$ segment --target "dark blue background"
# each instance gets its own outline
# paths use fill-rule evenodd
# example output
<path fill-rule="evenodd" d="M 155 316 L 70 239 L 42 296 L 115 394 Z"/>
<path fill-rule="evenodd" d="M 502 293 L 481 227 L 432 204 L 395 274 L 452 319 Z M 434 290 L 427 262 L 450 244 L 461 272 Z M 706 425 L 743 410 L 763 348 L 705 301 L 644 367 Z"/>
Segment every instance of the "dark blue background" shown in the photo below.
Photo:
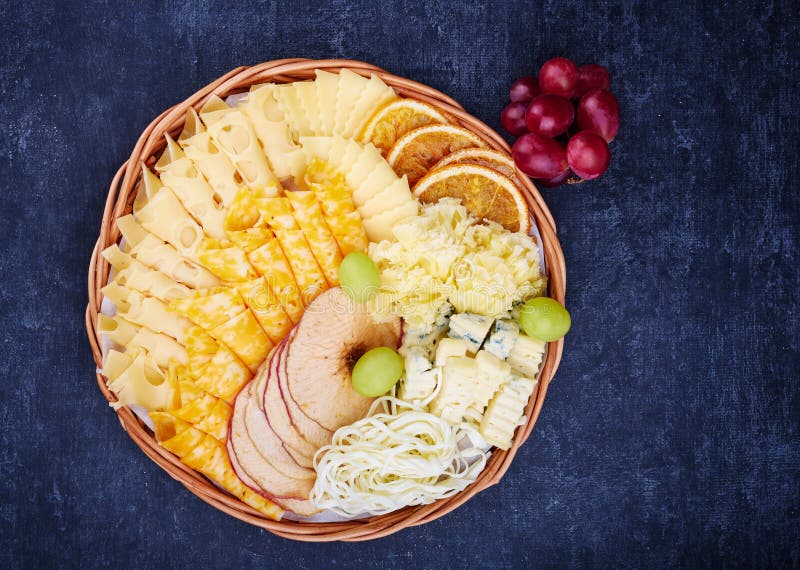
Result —
<path fill-rule="evenodd" d="M 749 566 L 800 565 L 800 399 L 798 395 L 798 233 L 800 20 L 797 2 L 737 3 L 662 1 L 617 4 L 570 0 L 532 3 L 343 2 L 309 8 L 300 2 L 57 3 L 0 1 L 0 318 L 0 567 L 60 564 L 68 566 L 203 567 L 207 566 L 384 567 Z M 600 181 L 543 192 L 558 223 L 568 269 L 567 301 L 574 320 L 562 362 L 535 431 L 502 482 L 437 522 L 370 543 L 313 545 L 289 542 L 228 517 L 197 500 L 146 458 L 127 437 L 94 384 L 94 366 L 83 330 L 87 263 L 97 234 L 108 182 L 152 117 L 235 66 L 286 57 L 347 57 L 365 60 L 450 93 L 480 119 L 497 128 L 510 82 L 556 54 L 608 66 L 623 110 L 622 130 L 612 146 L 612 167 Z"/>

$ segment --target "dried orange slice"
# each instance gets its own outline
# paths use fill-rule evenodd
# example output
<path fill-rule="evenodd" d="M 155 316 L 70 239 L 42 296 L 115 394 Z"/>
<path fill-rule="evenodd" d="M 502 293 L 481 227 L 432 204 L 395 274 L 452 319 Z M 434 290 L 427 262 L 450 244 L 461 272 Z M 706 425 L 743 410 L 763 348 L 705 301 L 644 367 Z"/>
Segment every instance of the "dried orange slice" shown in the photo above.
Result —
<path fill-rule="evenodd" d="M 403 98 L 392 101 L 380 108 L 368 121 L 362 131 L 360 138 L 361 142 L 372 142 L 374 146 L 380 150 L 381 154 L 385 157 L 397 140 L 408 132 L 417 128 L 431 124 L 445 124 L 449 122 L 448 117 L 431 105 L 423 102 L 412 99 Z"/>
<path fill-rule="evenodd" d="M 443 158 L 433 166 L 432 170 L 441 168 L 448 165 L 455 164 L 474 164 L 487 167 L 497 171 L 513 180 L 517 177 L 515 165 L 511 157 L 499 151 L 487 148 L 469 148 L 451 153 Z"/>
<path fill-rule="evenodd" d="M 398 140 L 391 149 L 387 157 L 388 162 L 399 176 L 408 175 L 409 186 L 413 186 L 418 181 L 443 157 L 461 149 L 473 147 L 487 147 L 483 140 L 469 130 L 454 125 L 434 124 L 415 129 L 407 133 Z"/>
<path fill-rule="evenodd" d="M 530 229 L 530 218 L 526 203 L 517 185 L 509 178 L 493 169 L 478 165 L 468 164 L 453 164 L 432 171 L 420 180 L 414 188 L 414 194 L 423 203 L 435 202 L 444 197 L 458 198 L 471 214 L 478 218 L 495 221 L 510 231 L 528 233 Z"/>

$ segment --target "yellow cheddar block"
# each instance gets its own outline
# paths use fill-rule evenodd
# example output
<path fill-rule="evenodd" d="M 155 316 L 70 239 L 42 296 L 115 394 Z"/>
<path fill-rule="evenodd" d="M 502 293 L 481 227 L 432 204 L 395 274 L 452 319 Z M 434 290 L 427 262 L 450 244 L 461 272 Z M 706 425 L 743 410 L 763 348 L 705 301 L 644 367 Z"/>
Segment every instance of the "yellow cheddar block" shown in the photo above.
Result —
<path fill-rule="evenodd" d="M 190 425 L 186 425 L 184 429 L 172 437 L 159 442 L 161 446 L 180 458 L 187 456 L 206 436 L 203 432 Z M 151 412 L 151 419 L 153 415 Z"/>
<path fill-rule="evenodd" d="M 154 425 L 154 434 L 158 443 L 171 439 L 187 430 L 190 426 L 190 424 L 182 420 L 175 418 L 171 413 L 167 412 L 152 411 L 148 414 Z"/>
<path fill-rule="evenodd" d="M 219 398 L 212 409 L 202 420 L 195 424 L 196 428 L 204 432 L 210 436 L 220 441 L 225 441 L 228 431 L 228 427 L 233 408 L 230 404 Z"/>
<path fill-rule="evenodd" d="M 245 305 L 238 292 L 235 288 L 221 287 L 216 289 L 200 291 L 189 297 L 172 301 L 170 307 L 196 324 L 206 330 L 211 330 L 235 317 L 246 309 Z"/>
<path fill-rule="evenodd" d="M 272 240 L 247 255 L 250 262 L 265 279 L 266 283 L 277 297 L 281 305 L 293 324 L 298 323 L 302 315 L 303 307 L 300 292 L 288 261 L 278 240 Z"/>
<path fill-rule="evenodd" d="M 270 229 L 263 227 L 252 227 L 244 230 L 228 231 L 227 233 L 230 240 L 243 251 L 248 254 L 255 250 L 274 238 L 274 234 Z"/>
<path fill-rule="evenodd" d="M 246 309 L 231 319 L 219 325 L 209 332 L 211 336 L 231 349 L 247 366 L 251 371 L 255 372 L 274 345 L 259 324 L 250 310 Z"/>
<path fill-rule="evenodd" d="M 218 352 L 209 363 L 203 374 L 196 382 L 198 386 L 208 393 L 223 399 L 231 405 L 238 392 L 252 377 L 252 373 L 244 363 L 228 348 L 224 345 L 220 345 Z"/>
<path fill-rule="evenodd" d="M 199 326 L 194 326 L 186 333 L 186 343 L 188 358 L 188 364 L 186 370 L 189 377 L 195 380 L 201 376 L 208 364 L 219 349 L 218 343 Z"/>
<path fill-rule="evenodd" d="M 170 411 L 175 417 L 194 425 L 201 421 L 211 413 L 219 400 L 216 396 L 205 393 L 199 397 L 186 404 Z"/>
<path fill-rule="evenodd" d="M 319 204 L 316 199 L 314 193 L 310 191 L 287 192 L 287 197 L 292 205 L 296 222 L 304 233 L 315 259 L 322 270 L 328 285 L 332 287 L 338 285 L 338 268 L 342 259 L 342 255 L 336 240 L 328 227 Z"/>
<path fill-rule="evenodd" d="M 253 281 L 241 284 L 238 287 L 241 296 L 273 344 L 279 343 L 286 335 L 293 325 L 291 320 L 283 308 L 278 297 L 267 283 L 264 277 Z"/>
<path fill-rule="evenodd" d="M 315 258 L 303 232 L 299 229 L 289 230 L 275 228 L 275 234 L 284 252 L 288 252 L 287 257 L 296 281 L 303 304 L 307 305 L 328 288 L 324 275 Z"/>
<path fill-rule="evenodd" d="M 201 241 L 197 249 L 197 257 L 199 262 L 215 275 L 224 281 L 245 281 L 256 277 L 256 272 L 250 264 L 244 251 L 231 242 L 207 238 Z"/>

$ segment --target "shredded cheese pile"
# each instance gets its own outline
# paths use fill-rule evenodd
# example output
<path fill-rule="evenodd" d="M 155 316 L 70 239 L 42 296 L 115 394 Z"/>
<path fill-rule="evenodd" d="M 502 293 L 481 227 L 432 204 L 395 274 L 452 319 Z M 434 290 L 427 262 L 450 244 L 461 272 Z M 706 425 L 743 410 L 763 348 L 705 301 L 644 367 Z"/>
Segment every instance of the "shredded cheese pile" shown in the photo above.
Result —
<path fill-rule="evenodd" d="M 381 271 L 382 286 L 379 294 L 373 297 L 371 309 L 375 312 L 399 313 L 412 328 L 429 329 L 436 317 L 436 311 L 446 301 L 452 302 L 457 312 L 470 312 L 497 318 L 510 311 L 515 303 L 535 295 L 545 287 L 545 280 L 540 271 L 538 246 L 533 239 L 523 233 L 514 233 L 493 222 L 479 223 L 457 199 L 445 198 L 434 204 L 423 205 L 421 214 L 395 226 L 392 231 L 397 240 L 369 244 L 369 255 Z"/>
<path fill-rule="evenodd" d="M 407 506 L 427 504 L 456 494 L 473 482 L 485 466 L 489 454 L 468 442 L 483 441 L 475 430 L 465 425 L 453 426 L 443 419 L 389 396 L 375 400 L 368 417 L 336 431 L 331 444 L 320 449 L 313 460 L 318 477 L 309 497 L 320 509 L 330 509 L 344 516 L 353 516 L 365 513 L 376 515 L 388 513 Z M 388 405 L 404 409 L 387 414 Z"/>

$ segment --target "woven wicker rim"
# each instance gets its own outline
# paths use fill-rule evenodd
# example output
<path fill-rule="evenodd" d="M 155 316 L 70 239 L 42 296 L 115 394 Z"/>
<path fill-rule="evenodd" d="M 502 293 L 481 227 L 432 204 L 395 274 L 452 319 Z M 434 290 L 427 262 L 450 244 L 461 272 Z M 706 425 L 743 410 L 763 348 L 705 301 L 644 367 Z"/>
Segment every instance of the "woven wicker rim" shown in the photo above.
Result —
<path fill-rule="evenodd" d="M 402 95 L 427 102 L 455 117 L 461 125 L 477 134 L 493 148 L 510 154 L 510 147 L 496 132 L 464 110 L 455 100 L 428 86 L 390 74 L 380 68 L 360 61 L 339 60 L 283 59 L 235 69 L 203 88 L 181 103 L 164 111 L 142 133 L 129 158 L 118 170 L 111 183 L 103 214 L 99 237 L 92 254 L 88 274 L 88 304 L 85 317 L 88 336 L 97 369 L 102 366 L 101 340 L 96 325 L 102 302 L 101 288 L 108 282 L 109 264 L 99 253 L 120 238 L 115 222 L 117 218 L 129 213 L 140 182 L 140 163 L 152 165 L 165 145 L 164 132 L 176 136 L 182 130 L 186 110 L 191 106 L 198 110 L 212 94 L 224 97 L 248 90 L 252 84 L 268 82 L 283 83 L 314 78 L 315 68 L 336 72 L 344 68 L 365 76 L 375 73 Z M 305 541 L 361 541 L 383 537 L 403 529 L 432 521 L 455 509 L 479 492 L 499 482 L 509 467 L 517 451 L 529 436 L 542 407 L 549 383 L 555 374 L 563 351 L 563 339 L 549 345 L 537 391 L 526 407 L 527 423 L 517 431 L 511 448 L 506 451 L 494 450 L 485 469 L 471 486 L 461 493 L 429 505 L 410 507 L 386 515 L 353 521 L 330 523 L 309 523 L 286 520 L 273 521 L 221 490 L 200 474 L 185 466 L 173 455 L 160 447 L 147 427 L 126 407 L 116 411 L 122 427 L 147 456 L 199 498 L 227 514 L 286 538 Z M 557 238 L 554 220 L 538 191 L 527 176 L 520 174 L 525 200 L 540 232 L 549 278 L 549 295 L 564 303 L 566 275 L 563 253 Z M 117 401 L 106 385 L 105 378 L 98 372 L 96 376 L 98 385 L 107 401 Z"/>

